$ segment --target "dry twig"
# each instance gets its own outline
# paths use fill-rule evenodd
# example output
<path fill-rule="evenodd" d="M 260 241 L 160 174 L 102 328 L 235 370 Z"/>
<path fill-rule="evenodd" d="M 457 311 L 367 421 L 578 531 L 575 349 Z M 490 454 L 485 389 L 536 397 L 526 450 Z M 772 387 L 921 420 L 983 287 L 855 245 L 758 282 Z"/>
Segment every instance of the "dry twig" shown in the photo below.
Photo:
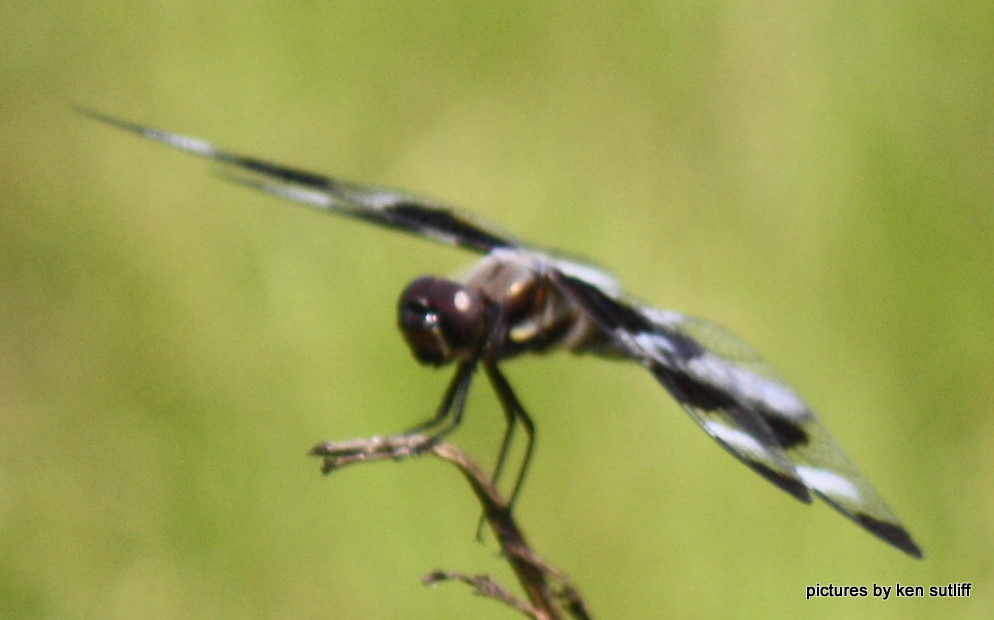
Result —
<path fill-rule="evenodd" d="M 324 458 L 323 472 L 328 473 L 354 463 L 387 459 L 399 460 L 429 452 L 455 465 L 463 474 L 483 508 L 483 516 L 493 531 L 499 545 L 527 598 L 526 603 L 486 575 L 473 576 L 452 571 L 435 571 L 423 578 L 426 585 L 455 580 L 468 584 L 479 594 L 499 601 L 535 620 L 560 620 L 564 618 L 587 620 L 591 618 L 579 592 L 564 574 L 547 563 L 532 551 L 503 499 L 487 475 L 469 456 L 455 445 L 438 441 L 428 435 L 414 434 L 320 443 L 311 450 L 311 454 Z"/>

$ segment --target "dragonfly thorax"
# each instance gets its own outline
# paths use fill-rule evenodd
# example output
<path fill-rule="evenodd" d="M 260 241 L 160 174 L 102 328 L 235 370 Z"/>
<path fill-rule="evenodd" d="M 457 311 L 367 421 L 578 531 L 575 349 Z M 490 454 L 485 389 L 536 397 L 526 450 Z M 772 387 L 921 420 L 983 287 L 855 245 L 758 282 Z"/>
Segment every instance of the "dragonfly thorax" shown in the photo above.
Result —
<path fill-rule="evenodd" d="M 540 352 L 563 348 L 578 351 L 602 335 L 578 311 L 576 305 L 559 290 L 549 277 L 550 265 L 545 258 L 525 252 L 498 251 L 489 255 L 477 263 L 461 280 L 470 288 L 479 292 L 491 310 L 490 340 L 488 354 L 494 358 L 508 358 L 527 351 Z"/>

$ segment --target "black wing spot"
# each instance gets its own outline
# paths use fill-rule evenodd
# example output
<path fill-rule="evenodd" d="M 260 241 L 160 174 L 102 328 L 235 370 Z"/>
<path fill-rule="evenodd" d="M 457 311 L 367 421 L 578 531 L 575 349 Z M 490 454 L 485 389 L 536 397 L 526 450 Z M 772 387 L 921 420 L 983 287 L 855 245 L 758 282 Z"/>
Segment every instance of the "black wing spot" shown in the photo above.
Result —
<path fill-rule="evenodd" d="M 654 366 L 651 370 L 657 378 L 682 405 L 703 411 L 719 411 L 724 413 L 733 421 L 735 425 L 766 446 L 781 446 L 779 439 L 763 418 L 753 411 L 746 408 L 725 391 L 710 386 L 695 379 L 660 366 Z"/>
<path fill-rule="evenodd" d="M 649 332 L 653 331 L 654 325 L 644 316 L 632 308 L 618 302 L 594 286 L 575 277 L 564 274 L 559 274 L 559 278 L 569 289 L 583 308 L 594 318 L 603 329 L 609 330 L 622 329 L 630 333 Z"/>
<path fill-rule="evenodd" d="M 724 410 L 730 410 L 738 408 L 738 404 L 733 397 L 723 390 L 717 389 L 688 376 L 662 367 L 657 367 L 652 369 L 655 374 L 678 400 L 683 404 L 707 411 Z"/>
<path fill-rule="evenodd" d="M 774 436 L 779 444 L 785 449 L 789 449 L 801 445 L 808 443 L 809 437 L 805 430 L 799 425 L 791 421 L 778 416 L 771 415 L 767 413 L 761 413 L 764 420 L 773 432 Z"/>
<path fill-rule="evenodd" d="M 450 235 L 462 244 L 487 252 L 499 247 L 513 247 L 514 243 L 507 239 L 481 229 L 457 216 L 448 209 L 410 202 L 400 202 L 384 208 L 383 212 L 393 222 L 411 230 L 434 230 Z"/>
<path fill-rule="evenodd" d="M 799 500 L 805 503 L 811 503 L 811 496 L 806 485 L 801 481 L 796 478 L 787 476 L 769 467 L 762 463 L 746 459 L 743 457 L 739 458 L 752 469 L 766 479 Z"/>
<path fill-rule="evenodd" d="M 575 277 L 560 273 L 557 277 L 569 290 L 576 300 L 601 328 L 607 331 L 621 330 L 632 335 L 643 334 L 654 334 L 665 338 L 677 357 L 684 360 L 700 356 L 704 353 L 703 347 L 694 339 L 653 322 L 637 309 L 615 299 L 605 293 L 595 286 Z"/>
<path fill-rule="evenodd" d="M 223 151 L 217 151 L 216 159 L 235 166 L 272 178 L 289 183 L 295 183 L 317 189 L 326 189 L 333 188 L 334 184 L 331 179 L 324 175 L 275 163 L 258 158 L 230 153 Z"/>
<path fill-rule="evenodd" d="M 862 513 L 856 513 L 855 518 L 862 526 L 882 539 L 893 545 L 912 556 L 918 558 L 923 558 L 922 551 L 912 539 L 909 533 L 901 526 L 895 523 L 879 520 Z"/>

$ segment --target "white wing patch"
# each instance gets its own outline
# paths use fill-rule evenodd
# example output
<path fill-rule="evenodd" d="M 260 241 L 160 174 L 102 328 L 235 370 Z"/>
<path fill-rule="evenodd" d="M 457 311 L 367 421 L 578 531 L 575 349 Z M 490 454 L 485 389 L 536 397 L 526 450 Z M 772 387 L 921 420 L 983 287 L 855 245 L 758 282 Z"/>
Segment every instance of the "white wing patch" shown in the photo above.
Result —
<path fill-rule="evenodd" d="M 844 477 L 828 470 L 804 465 L 798 465 L 794 468 L 807 486 L 832 498 L 842 496 L 851 501 L 859 503 L 863 498 L 858 488 Z"/>
<path fill-rule="evenodd" d="M 708 433 L 730 446 L 739 453 L 751 456 L 757 460 L 765 462 L 768 458 L 769 450 L 751 435 L 743 431 L 728 426 L 716 420 L 702 422 L 702 425 Z"/>
<path fill-rule="evenodd" d="M 713 386 L 722 388 L 748 401 L 761 403 L 781 417 L 796 421 L 802 421 L 811 416 L 807 407 L 793 391 L 782 384 L 770 380 L 747 369 L 739 367 L 714 354 L 707 352 L 698 357 L 686 361 L 686 365 L 693 375 Z"/>
<path fill-rule="evenodd" d="M 653 333 L 641 332 L 633 336 L 629 335 L 634 341 L 638 347 L 645 351 L 654 359 L 658 362 L 665 364 L 669 362 L 668 358 L 674 356 L 677 352 L 674 346 L 671 338 Z"/>

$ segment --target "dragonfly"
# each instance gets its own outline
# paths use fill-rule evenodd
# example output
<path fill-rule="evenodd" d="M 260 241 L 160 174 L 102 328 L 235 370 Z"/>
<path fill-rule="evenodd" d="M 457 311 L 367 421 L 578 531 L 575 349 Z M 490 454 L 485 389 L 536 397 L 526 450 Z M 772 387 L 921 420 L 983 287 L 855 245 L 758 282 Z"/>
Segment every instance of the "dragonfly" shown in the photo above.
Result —
<path fill-rule="evenodd" d="M 431 366 L 455 365 L 455 371 L 433 416 L 410 430 L 410 434 L 427 432 L 437 440 L 460 425 L 472 379 L 481 367 L 500 402 L 506 422 L 492 478 L 495 484 L 503 470 L 514 430 L 519 423 L 526 436 L 523 455 L 508 506 L 516 499 L 533 453 L 536 426 L 498 364 L 521 355 L 561 350 L 631 361 L 645 368 L 713 440 L 760 476 L 802 502 L 811 503 L 816 496 L 878 538 L 913 557 L 922 558 L 922 549 L 805 403 L 748 344 L 713 322 L 645 305 L 623 292 L 616 278 L 599 267 L 521 242 L 498 227 L 444 203 L 403 191 L 361 184 L 217 148 L 206 141 L 129 122 L 82 107 L 79 112 L 99 121 L 219 164 L 226 179 L 309 207 L 465 249 L 483 256 L 462 277 L 421 276 L 411 282 L 400 295 L 397 311 L 399 329 L 417 362 Z"/>

